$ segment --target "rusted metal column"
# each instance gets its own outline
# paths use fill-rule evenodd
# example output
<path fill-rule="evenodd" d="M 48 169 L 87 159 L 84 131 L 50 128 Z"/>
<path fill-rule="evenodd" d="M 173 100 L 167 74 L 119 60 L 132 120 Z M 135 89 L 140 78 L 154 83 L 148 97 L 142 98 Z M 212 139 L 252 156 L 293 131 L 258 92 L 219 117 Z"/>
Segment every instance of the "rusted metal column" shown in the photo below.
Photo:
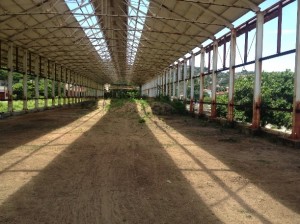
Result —
<path fill-rule="evenodd" d="M 66 70 L 66 85 L 65 83 L 66 87 L 67 91 L 66 90 L 67 104 L 70 105 L 71 103 L 71 98 L 70 100 L 71 95 L 70 90 L 70 72 L 67 72 Z"/>
<path fill-rule="evenodd" d="M 175 91 L 176 87 L 175 89 L 176 75 L 176 70 L 174 65 L 173 64 L 172 74 L 173 72 L 172 77 L 173 84 L 172 84 L 173 86 L 172 95 L 174 99 L 176 92 Z"/>
<path fill-rule="evenodd" d="M 59 76 L 58 81 L 58 106 L 61 106 L 61 82 L 62 84 L 61 77 L 62 77 L 61 74 L 61 69 L 58 69 L 59 73 L 58 71 L 59 74 L 57 75 Z"/>
<path fill-rule="evenodd" d="M 260 126 L 260 118 L 261 98 L 261 81 L 262 65 L 262 61 L 260 61 L 261 56 L 262 58 L 263 46 L 263 33 L 264 15 L 261 11 L 257 13 L 256 34 L 256 39 L 255 60 L 255 71 L 254 88 L 253 109 L 252 128 L 257 130 Z"/>
<path fill-rule="evenodd" d="M 47 72 L 46 70 L 43 72 L 47 73 L 45 74 L 44 83 L 44 108 L 47 109 L 48 107 L 48 78 L 50 69 L 49 67 L 50 65 L 48 60 L 47 62 Z M 44 69 L 45 67 L 46 68 L 46 67 L 44 63 Z"/>
<path fill-rule="evenodd" d="M 28 90 L 28 50 L 24 50 L 23 61 L 23 69 L 24 73 L 23 78 L 23 110 L 26 111 L 28 110 L 27 100 Z"/>
<path fill-rule="evenodd" d="M 8 47 L 8 62 L 7 67 L 8 65 L 8 79 L 7 77 L 8 85 L 8 112 L 11 113 L 13 112 L 13 43 L 10 43 Z"/>
<path fill-rule="evenodd" d="M 200 82 L 199 99 L 199 113 L 198 111 L 199 116 L 203 116 L 204 114 L 203 106 L 204 96 L 204 74 L 205 58 L 205 50 L 201 44 L 200 49 L 201 55 L 200 60 L 201 58 L 200 65 Z"/>
<path fill-rule="evenodd" d="M 35 61 L 35 109 L 37 110 L 39 107 L 39 57 L 37 54 Z"/>
<path fill-rule="evenodd" d="M 194 110 L 193 106 L 194 98 L 194 77 L 195 73 L 194 75 L 195 67 L 195 56 L 193 52 L 191 52 L 191 59 L 190 63 L 191 61 L 190 67 L 191 65 L 191 75 L 190 79 L 191 83 L 190 98 L 190 111 L 192 114 Z"/>
<path fill-rule="evenodd" d="M 62 68 L 62 69 L 61 73 L 62 71 L 63 81 L 63 104 L 65 107 L 66 103 L 66 92 L 67 78 L 67 70 Z"/>
<path fill-rule="evenodd" d="M 187 60 L 188 59 L 184 58 L 184 67 L 183 82 L 184 82 L 183 89 L 183 98 L 185 104 L 186 101 L 186 97 L 187 87 L 186 83 L 187 73 Z"/>
<path fill-rule="evenodd" d="M 56 90 L 55 90 L 56 74 L 56 65 L 57 64 L 53 63 L 52 68 L 52 89 L 51 87 L 52 93 L 52 107 L 55 107 L 55 101 L 56 93 L 55 95 Z"/>
<path fill-rule="evenodd" d="M 233 122 L 234 118 L 234 86 L 235 74 L 235 70 L 234 65 L 235 67 L 236 53 L 236 30 L 232 28 L 231 33 L 230 52 L 230 57 L 229 76 L 229 80 L 228 99 L 228 106 L 227 121 L 229 122 Z"/>
<path fill-rule="evenodd" d="M 165 85 L 165 95 L 168 96 L 169 96 L 169 87 L 168 89 L 169 85 L 168 87 L 169 81 L 169 72 L 170 71 L 166 70 L 165 77 L 166 78 Z"/>
<path fill-rule="evenodd" d="M 214 41 L 213 46 L 213 62 L 212 79 L 212 90 L 211 109 L 211 118 L 215 118 L 217 117 L 216 104 L 216 93 L 217 75 L 217 71 L 218 53 L 218 42 L 216 41 Z"/>
<path fill-rule="evenodd" d="M 291 138 L 299 140 L 300 138 L 300 1 L 298 1 L 297 4 L 298 9 L 297 10 L 297 20 L 296 41 L 296 48 L 295 65 L 295 69 L 294 88 L 294 93 L 293 112 L 292 116 L 293 118 L 292 129 Z"/>
<path fill-rule="evenodd" d="M 169 85 L 168 90 L 168 94 L 171 98 L 172 94 L 172 90 L 173 76 L 173 72 L 172 74 L 173 70 L 173 67 L 171 67 L 169 68 L 168 83 L 168 87 Z"/>
<path fill-rule="evenodd" d="M 177 98 L 180 99 L 180 86 L 181 72 L 181 66 L 180 61 L 178 61 L 177 68 Z"/>

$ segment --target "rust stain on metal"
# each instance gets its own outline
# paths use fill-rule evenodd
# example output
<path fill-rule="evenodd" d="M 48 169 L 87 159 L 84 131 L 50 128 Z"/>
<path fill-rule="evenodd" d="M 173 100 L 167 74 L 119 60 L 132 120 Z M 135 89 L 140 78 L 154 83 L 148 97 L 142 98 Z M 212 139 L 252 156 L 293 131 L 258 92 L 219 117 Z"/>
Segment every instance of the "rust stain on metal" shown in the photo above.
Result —
<path fill-rule="evenodd" d="M 203 99 L 200 99 L 199 106 L 199 110 L 198 115 L 203 115 Z"/>
<path fill-rule="evenodd" d="M 190 102 L 190 113 L 193 113 L 194 110 L 193 105 L 193 99 L 191 99 Z"/>
<path fill-rule="evenodd" d="M 217 116 L 216 105 L 216 101 L 214 100 L 212 100 L 211 107 L 211 118 L 216 118 Z"/>
<path fill-rule="evenodd" d="M 290 138 L 293 139 L 300 139 L 300 103 L 299 101 L 294 103 L 293 117 L 292 132 Z"/>
<path fill-rule="evenodd" d="M 234 101 L 233 99 L 229 101 L 228 106 L 227 121 L 232 122 L 233 122 L 234 116 Z"/>
<path fill-rule="evenodd" d="M 253 108 L 253 115 L 251 128 L 256 129 L 258 129 L 260 126 L 260 109 L 261 101 L 260 99 L 256 99 L 258 100 L 254 103 Z"/>

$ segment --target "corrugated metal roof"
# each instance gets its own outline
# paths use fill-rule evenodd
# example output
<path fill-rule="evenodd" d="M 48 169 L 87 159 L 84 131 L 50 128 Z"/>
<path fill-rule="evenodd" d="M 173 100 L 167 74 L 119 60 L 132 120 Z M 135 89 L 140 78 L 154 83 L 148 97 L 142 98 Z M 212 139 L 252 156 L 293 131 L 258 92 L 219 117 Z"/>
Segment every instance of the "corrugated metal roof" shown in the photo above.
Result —
<path fill-rule="evenodd" d="M 150 0 L 147 13 L 137 6 L 147 5 L 144 0 L 127 1 L 122 0 L 23 0 L 13 0 L 9 1 L 0 1 L 0 40 L 10 41 L 19 46 L 65 66 L 70 69 L 87 76 L 100 83 L 118 83 L 132 82 L 141 84 L 153 77 L 176 60 L 208 39 L 212 39 L 216 33 L 225 27 L 232 28 L 231 23 L 250 10 L 255 10 L 262 0 L 162 0 Z M 83 21 L 96 15 L 100 28 L 94 26 L 92 32 L 103 32 L 103 40 L 106 44 L 110 57 L 105 59 L 101 57 L 91 42 L 101 38 L 88 37 L 84 29 L 89 24 Z M 128 51 L 136 51 L 135 59 L 132 64 L 128 63 Z M 91 3 L 94 8 L 94 14 L 80 9 Z M 127 9 L 131 5 L 139 17 L 130 16 Z M 140 39 L 128 35 L 128 31 L 136 31 L 136 35 L 142 33 Z M 77 4 L 77 9 L 70 10 L 66 2 Z M 128 15 L 136 21 L 134 26 L 128 24 Z M 132 38 L 131 48 L 127 46 Z M 82 18 L 81 23 L 78 18 Z"/>

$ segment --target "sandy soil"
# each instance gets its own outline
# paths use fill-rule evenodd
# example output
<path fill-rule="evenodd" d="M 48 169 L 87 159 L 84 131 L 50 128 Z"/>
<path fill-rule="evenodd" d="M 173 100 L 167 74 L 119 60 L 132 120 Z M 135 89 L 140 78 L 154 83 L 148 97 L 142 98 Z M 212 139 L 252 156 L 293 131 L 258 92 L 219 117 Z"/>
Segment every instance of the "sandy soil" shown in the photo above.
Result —
<path fill-rule="evenodd" d="M 66 109 L 59 109 L 0 120 L 0 223 L 138 223 L 300 223 L 300 151 L 276 145 L 258 138 L 248 137 L 238 134 L 236 130 L 214 127 L 206 122 L 190 117 L 168 116 L 158 116 L 151 114 L 151 108 L 146 108 L 147 115 L 139 104 L 127 103 L 121 107 L 103 107 L 102 101 L 97 109 L 78 108 Z"/>

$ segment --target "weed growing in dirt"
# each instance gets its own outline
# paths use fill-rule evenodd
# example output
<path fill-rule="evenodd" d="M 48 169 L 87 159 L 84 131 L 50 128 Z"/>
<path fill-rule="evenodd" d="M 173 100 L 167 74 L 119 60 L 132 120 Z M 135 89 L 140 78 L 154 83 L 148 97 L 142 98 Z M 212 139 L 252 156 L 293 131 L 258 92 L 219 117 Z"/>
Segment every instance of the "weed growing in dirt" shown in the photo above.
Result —
<path fill-rule="evenodd" d="M 129 100 L 127 99 L 112 99 L 110 103 L 109 109 L 119 108 L 123 106 L 124 106 L 124 104 Z"/>
<path fill-rule="evenodd" d="M 145 123 L 147 121 L 143 118 L 140 118 L 138 122 L 141 123 Z"/>

